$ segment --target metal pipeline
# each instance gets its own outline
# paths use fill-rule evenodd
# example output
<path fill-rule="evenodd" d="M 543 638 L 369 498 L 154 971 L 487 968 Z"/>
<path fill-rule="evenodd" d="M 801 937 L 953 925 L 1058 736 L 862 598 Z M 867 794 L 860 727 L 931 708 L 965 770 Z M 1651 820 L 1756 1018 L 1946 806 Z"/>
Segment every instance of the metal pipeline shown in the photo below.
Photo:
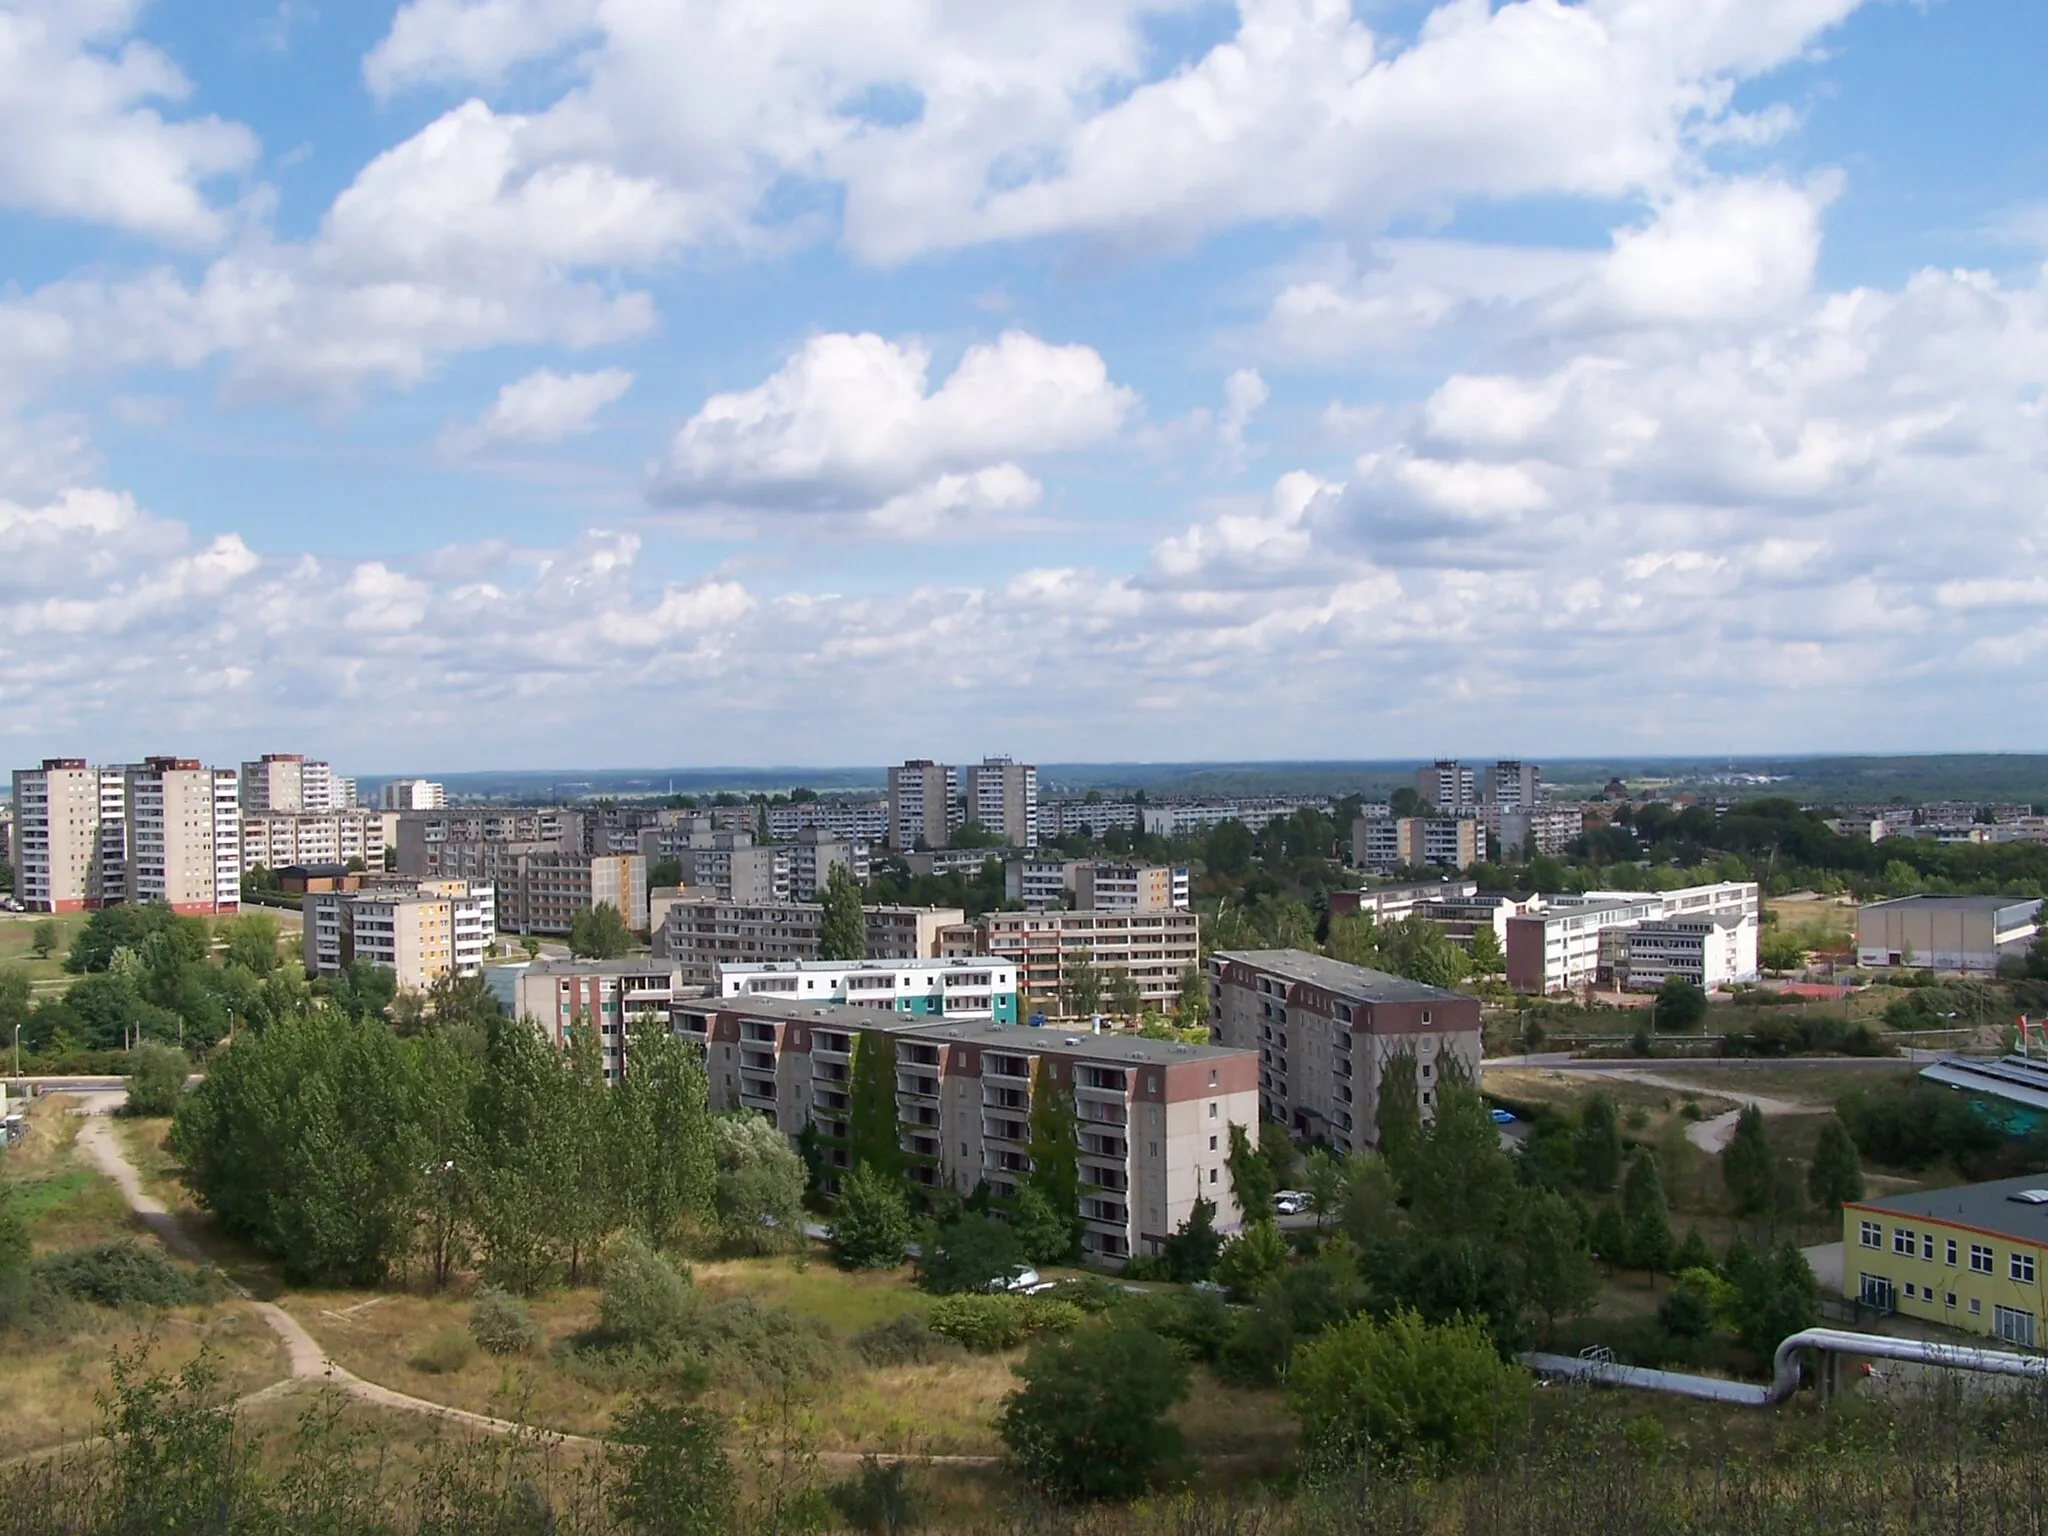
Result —
<path fill-rule="evenodd" d="M 1785 1401 L 1800 1383 L 1799 1357 L 1804 1350 L 1917 1363 L 1944 1369 L 2031 1378 L 2048 1378 L 2048 1357 L 1825 1328 L 1811 1328 L 1787 1337 L 1775 1350 L 1772 1382 L 1767 1386 L 1693 1374 L 1621 1365 L 1604 1348 L 1576 1357 L 1531 1353 L 1517 1358 L 1539 1374 L 1749 1406 L 1770 1406 Z"/>

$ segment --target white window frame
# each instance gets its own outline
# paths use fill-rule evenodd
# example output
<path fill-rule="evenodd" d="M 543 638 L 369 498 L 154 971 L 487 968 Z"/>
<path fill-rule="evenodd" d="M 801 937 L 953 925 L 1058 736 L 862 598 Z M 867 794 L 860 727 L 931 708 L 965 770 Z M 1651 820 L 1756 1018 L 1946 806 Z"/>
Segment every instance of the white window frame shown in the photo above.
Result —
<path fill-rule="evenodd" d="M 1863 1248 L 1881 1251 L 1883 1246 L 1883 1230 L 1880 1223 L 1868 1220 L 1860 1222 L 1860 1244 Z"/>

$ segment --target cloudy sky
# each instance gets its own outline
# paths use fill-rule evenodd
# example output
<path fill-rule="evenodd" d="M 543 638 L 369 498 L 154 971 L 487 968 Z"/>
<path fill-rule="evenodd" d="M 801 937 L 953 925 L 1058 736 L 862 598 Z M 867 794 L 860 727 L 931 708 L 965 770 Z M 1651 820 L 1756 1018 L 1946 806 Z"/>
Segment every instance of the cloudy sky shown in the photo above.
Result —
<path fill-rule="evenodd" d="M 865 762 L 1003 751 L 1045 760 L 2040 748 L 2048 651 L 2048 95 L 2039 88 L 2048 12 L 2006 0 L 599 0 L 0 0 L 0 736 L 11 757 L 310 750 L 362 772 L 497 766 Z"/>

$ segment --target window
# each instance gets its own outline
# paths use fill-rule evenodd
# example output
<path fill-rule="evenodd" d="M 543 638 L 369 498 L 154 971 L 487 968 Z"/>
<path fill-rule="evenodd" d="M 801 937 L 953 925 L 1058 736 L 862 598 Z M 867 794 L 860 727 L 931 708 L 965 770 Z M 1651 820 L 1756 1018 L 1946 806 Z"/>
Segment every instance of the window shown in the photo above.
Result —
<path fill-rule="evenodd" d="M 1860 1276 L 1859 1298 L 1862 1303 L 1886 1312 L 1892 1310 L 1894 1303 L 1893 1284 L 1885 1277 L 1865 1273 Z"/>
<path fill-rule="evenodd" d="M 1912 1258 L 1916 1251 L 1915 1235 L 1910 1229 L 1896 1228 L 1893 1235 L 1893 1252 Z"/>
<path fill-rule="evenodd" d="M 2033 1314 L 2000 1305 L 1994 1307 L 1994 1334 L 2003 1341 L 2031 1348 L 2035 1340 L 2034 1318 Z"/>
<path fill-rule="evenodd" d="M 1958 1261 L 1958 1241 L 1951 1239 L 1946 1241 L 1945 1250 L 1945 1261 L 1948 1267 L 1955 1267 Z"/>
<path fill-rule="evenodd" d="M 1974 1244 L 1970 1245 L 1970 1270 L 1976 1273 L 1989 1274 L 1993 1272 L 1993 1256 L 1991 1248 L 1985 1245 Z"/>
<path fill-rule="evenodd" d="M 1968 1309 L 1971 1315 L 1981 1315 L 1981 1300 L 1973 1297 L 1968 1304 Z"/>
<path fill-rule="evenodd" d="M 2035 1257 L 2029 1253 L 2014 1252 L 2009 1257 L 2009 1278 L 2014 1281 L 2030 1284 L 2035 1281 Z"/>
<path fill-rule="evenodd" d="M 1208 1172 L 1208 1182 L 1212 1185 L 1216 1184 L 1218 1180 L 1217 1170 L 1212 1168 Z"/>
<path fill-rule="evenodd" d="M 1879 1223 L 1867 1220 L 1860 1223 L 1860 1246 L 1871 1249 L 1882 1249 L 1882 1229 Z"/>
<path fill-rule="evenodd" d="M 1946 1293 L 1944 1304 L 1947 1309 L 1953 1309 L 1957 1304 L 1957 1294 L 1953 1292 Z"/>
<path fill-rule="evenodd" d="M 1218 1107 L 1216 1103 L 1212 1102 L 1208 1106 L 1208 1118 L 1213 1119 L 1217 1119 Z"/>
<path fill-rule="evenodd" d="M 1922 1244 L 1922 1256 L 1924 1260 L 1932 1261 L 1935 1253 L 1935 1240 L 1931 1234 L 1923 1235 Z"/>
<path fill-rule="evenodd" d="M 1212 1134 L 1208 1139 L 1208 1149 L 1213 1152 L 1218 1150 L 1218 1137 Z"/>
<path fill-rule="evenodd" d="M 1148 1142 L 1148 1157 L 1157 1158 L 1159 1154 L 1158 1144 L 1156 1141 Z"/>

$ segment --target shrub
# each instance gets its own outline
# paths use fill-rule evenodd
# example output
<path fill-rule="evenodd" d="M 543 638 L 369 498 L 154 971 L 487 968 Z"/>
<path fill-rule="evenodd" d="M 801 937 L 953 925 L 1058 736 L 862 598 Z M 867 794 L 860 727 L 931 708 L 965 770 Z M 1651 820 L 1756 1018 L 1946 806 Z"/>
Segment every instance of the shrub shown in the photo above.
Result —
<path fill-rule="evenodd" d="M 927 1228 L 917 1266 L 917 1282 L 922 1289 L 939 1295 L 982 1291 L 993 1280 L 1005 1277 L 1024 1255 L 1017 1235 L 1008 1223 L 986 1214 L 963 1212 L 953 1220 Z"/>
<path fill-rule="evenodd" d="M 1248 1386 L 1273 1386 L 1282 1379 L 1291 1357 L 1294 1343 L 1293 1331 L 1284 1309 L 1269 1302 L 1241 1314 L 1216 1354 L 1216 1374 L 1227 1383 Z"/>
<path fill-rule="evenodd" d="M 832 1242 L 836 1261 L 846 1269 L 892 1268 L 902 1263 L 912 1230 L 903 1195 L 891 1177 L 864 1164 L 842 1177 L 833 1215 Z"/>
<path fill-rule="evenodd" d="M 1523 1419 L 1530 1398 L 1527 1372 L 1501 1359 L 1483 1325 L 1467 1317 L 1433 1325 L 1405 1309 L 1383 1320 L 1359 1315 L 1295 1351 L 1286 1386 L 1290 1406 L 1302 1421 L 1304 1449 L 1327 1465 L 1363 1459 L 1394 1463 L 1413 1458 L 1454 1463 L 1482 1456 Z"/>
<path fill-rule="evenodd" d="M 684 1329 L 693 1300 L 688 1276 L 637 1237 L 626 1237 L 616 1246 L 606 1260 L 600 1293 L 598 1319 L 599 1332 L 612 1340 L 658 1348 L 672 1342 Z"/>
<path fill-rule="evenodd" d="M 922 1317 L 915 1313 L 903 1313 L 887 1321 L 873 1326 L 856 1335 L 852 1341 L 853 1349 L 867 1365 L 877 1368 L 929 1364 L 960 1357 L 962 1346 L 954 1339 L 935 1332 Z"/>
<path fill-rule="evenodd" d="M 1243 1303 L 1253 1300 L 1278 1278 L 1287 1266 L 1287 1246 L 1271 1218 L 1260 1218 L 1251 1222 L 1223 1246 L 1213 1270 L 1215 1280 L 1229 1290 L 1232 1300 Z"/>
<path fill-rule="evenodd" d="M 470 1334 L 480 1348 L 493 1355 L 505 1356 L 529 1353 L 541 1342 L 541 1330 L 528 1316 L 523 1303 L 516 1297 L 498 1287 L 485 1287 L 476 1297 L 468 1324 Z"/>
<path fill-rule="evenodd" d="M 942 1298 L 933 1305 L 928 1326 L 934 1332 L 956 1340 L 975 1352 L 991 1353 L 1009 1349 L 1044 1334 L 1064 1331 L 1078 1326 L 1086 1316 L 1073 1304 L 1044 1298 L 1003 1295 L 956 1295 Z"/>
<path fill-rule="evenodd" d="M 121 1113 L 142 1117 L 169 1117 L 176 1111 L 191 1064 L 183 1051 L 161 1044 L 143 1044 L 130 1053 L 127 1077 L 127 1097 Z"/>
<path fill-rule="evenodd" d="M 723 1447 L 723 1426 L 706 1410 L 696 1405 L 638 1399 L 613 1422 L 612 1444 L 619 1449 L 606 1459 L 610 1474 L 607 1502 L 624 1530 L 664 1533 L 668 1536 L 713 1536 L 729 1528 L 736 1503 L 736 1479 Z M 552 1521 L 535 1529 L 552 1529 Z"/>
<path fill-rule="evenodd" d="M 1212 1363 L 1234 1330 L 1235 1318 L 1231 1309 L 1213 1292 L 1185 1291 L 1151 1298 L 1132 1304 L 1129 1313 L 1131 1321 L 1148 1329 L 1170 1342 L 1184 1358 Z"/>
<path fill-rule="evenodd" d="M 864 1456 L 855 1475 L 827 1487 L 826 1498 L 850 1528 L 867 1536 L 892 1536 L 896 1532 L 913 1530 L 923 1522 L 923 1502 L 908 1480 L 908 1467 L 903 1462 L 882 1463 L 876 1456 Z"/>
<path fill-rule="evenodd" d="M 998 1427 L 1018 1473 L 1041 1493 L 1059 1500 L 1133 1498 L 1177 1466 L 1182 1454 L 1181 1434 L 1165 1415 L 1188 1395 L 1189 1369 L 1157 1335 L 1133 1326 L 1071 1334 L 1037 1343 L 1016 1370 L 1024 1385 L 1005 1402 Z"/>
<path fill-rule="evenodd" d="M 207 1272 L 195 1272 L 176 1263 L 155 1247 L 122 1240 L 44 1256 L 34 1262 L 34 1278 L 54 1293 L 108 1308 L 159 1308 L 201 1304 L 216 1300 L 222 1291 L 217 1277 Z"/>
<path fill-rule="evenodd" d="M 451 1324 L 438 1328 L 412 1356 L 409 1362 L 413 1368 L 431 1374 L 450 1374 L 458 1372 L 468 1365 L 476 1354 L 476 1344 L 466 1331 Z"/>
<path fill-rule="evenodd" d="M 715 1380 L 730 1386 L 781 1386 L 797 1382 L 828 1380 L 837 1373 L 843 1360 L 837 1337 L 825 1321 L 800 1314 L 785 1306 L 759 1307 L 749 1298 L 742 1297 L 691 1309 L 678 1339 L 682 1347 L 702 1360 Z"/>
<path fill-rule="evenodd" d="M 1129 1294 L 1113 1283 L 1097 1275 L 1082 1275 L 1057 1281 L 1048 1292 L 1041 1293 L 1048 1299 L 1067 1302 L 1090 1314 L 1103 1314 L 1130 1298 Z"/>

